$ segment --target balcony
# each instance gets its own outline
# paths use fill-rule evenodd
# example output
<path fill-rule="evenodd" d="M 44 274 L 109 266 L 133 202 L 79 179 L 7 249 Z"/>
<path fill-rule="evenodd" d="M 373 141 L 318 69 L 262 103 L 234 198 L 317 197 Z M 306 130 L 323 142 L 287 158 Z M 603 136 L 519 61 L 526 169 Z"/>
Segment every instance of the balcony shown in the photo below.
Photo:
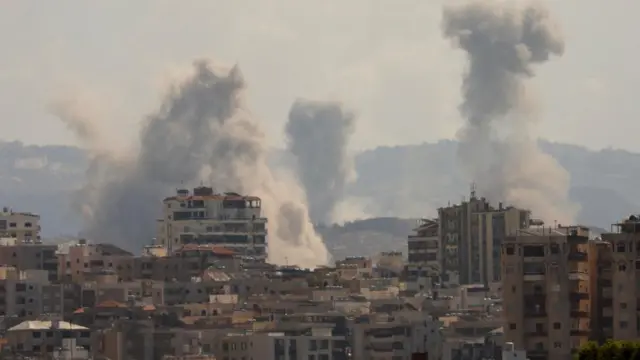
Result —
<path fill-rule="evenodd" d="M 583 290 L 573 289 L 575 290 L 570 290 L 569 294 L 569 298 L 571 302 L 577 302 L 581 300 L 587 300 L 590 298 L 589 293 Z"/>
<path fill-rule="evenodd" d="M 526 308 L 524 311 L 524 318 L 544 318 L 548 316 L 546 309 L 536 309 Z"/>
<path fill-rule="evenodd" d="M 589 312 L 584 310 L 574 309 L 573 308 L 570 312 L 570 316 L 573 318 L 589 318 Z"/>
<path fill-rule="evenodd" d="M 573 251 L 568 254 L 568 260 L 571 261 L 575 261 L 584 262 L 588 261 L 588 254 L 587 252 L 579 251 Z"/>
<path fill-rule="evenodd" d="M 529 337 L 546 337 L 548 336 L 548 332 L 546 331 L 533 331 L 529 332 L 526 332 L 525 335 Z"/>
<path fill-rule="evenodd" d="M 539 349 L 533 349 L 531 350 L 527 350 L 527 357 L 531 360 L 544 359 L 548 359 L 548 352 L 547 350 Z"/>
<path fill-rule="evenodd" d="M 572 336 L 578 336 L 582 337 L 585 336 L 589 336 L 591 332 L 590 331 L 589 329 L 571 329 L 570 334 Z"/>

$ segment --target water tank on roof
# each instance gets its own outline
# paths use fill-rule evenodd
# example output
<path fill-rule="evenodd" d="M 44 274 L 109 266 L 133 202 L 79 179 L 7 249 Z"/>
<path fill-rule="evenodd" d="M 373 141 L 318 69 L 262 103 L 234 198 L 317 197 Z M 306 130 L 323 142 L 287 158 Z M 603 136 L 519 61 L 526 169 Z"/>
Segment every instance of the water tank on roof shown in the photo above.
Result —
<path fill-rule="evenodd" d="M 637 221 L 638 219 L 638 217 L 634 215 L 630 215 L 629 218 L 630 221 Z"/>

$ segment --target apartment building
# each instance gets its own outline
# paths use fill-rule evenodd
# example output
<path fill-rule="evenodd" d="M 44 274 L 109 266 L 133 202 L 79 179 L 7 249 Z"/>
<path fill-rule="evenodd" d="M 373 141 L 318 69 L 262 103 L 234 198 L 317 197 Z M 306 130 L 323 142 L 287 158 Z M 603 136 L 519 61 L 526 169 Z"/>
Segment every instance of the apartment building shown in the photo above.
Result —
<path fill-rule="evenodd" d="M 261 199 L 254 196 L 245 196 L 230 192 L 222 194 L 214 193 L 213 188 L 201 186 L 193 189 L 193 193 L 185 189 L 178 190 L 176 195 L 163 200 L 163 218 L 157 221 L 158 232 L 156 243 L 164 246 L 171 252 L 183 245 L 190 244 L 212 244 L 223 247 L 229 248 L 240 254 L 264 260 L 267 256 L 266 225 L 267 219 L 262 216 L 261 207 Z"/>
<path fill-rule="evenodd" d="M 500 281 L 500 257 L 501 245 L 507 235 L 514 234 L 516 230 L 529 228 L 531 221 L 529 211 L 512 207 L 504 207 L 500 202 L 497 208 L 492 207 L 485 198 L 477 198 L 472 187 L 470 199 L 459 204 L 438 209 L 439 231 L 442 244 L 442 252 L 443 283 L 451 285 L 481 283 L 488 284 Z"/>
<path fill-rule="evenodd" d="M 591 275 L 595 273 L 589 260 L 595 247 L 589 243 L 589 228 L 578 226 L 551 228 L 534 228 L 518 231 L 515 236 L 508 236 L 502 246 L 502 270 L 504 317 L 504 340 L 515 344 L 515 348 L 525 350 L 529 359 L 569 359 L 573 351 L 579 348 L 589 340 L 591 315 Z"/>
<path fill-rule="evenodd" d="M 18 317 L 27 318 L 34 318 L 40 315 L 50 313 L 61 313 L 63 304 L 63 288 L 59 285 L 49 283 L 47 271 L 41 270 L 27 270 L 21 271 L 13 267 L 0 266 L 0 316 Z"/>
<path fill-rule="evenodd" d="M 38 241 L 20 243 L 15 239 L 5 239 L 4 245 L 0 245 L 0 264 L 13 267 L 19 270 L 43 270 L 47 271 L 49 281 L 55 281 L 58 279 L 58 259 L 56 254 L 57 250 L 57 245 L 48 244 L 44 244 Z"/>
<path fill-rule="evenodd" d="M 7 237 L 16 238 L 19 243 L 28 243 L 40 240 L 40 216 L 32 213 L 24 212 L 15 212 L 11 209 L 5 206 L 0 213 L 0 237 Z"/>
<path fill-rule="evenodd" d="M 537 224 L 542 225 L 541 220 L 531 220 L 529 211 L 520 209 L 513 207 L 503 207 L 500 202 L 497 209 L 474 214 L 477 218 L 477 235 L 474 236 L 474 243 L 477 243 L 477 252 L 473 251 L 473 257 L 479 259 L 472 268 L 473 280 L 486 285 L 494 283 L 499 283 L 501 279 L 501 258 L 502 244 L 506 236 L 514 234 L 519 230 L 528 228 L 532 224 Z"/>
<path fill-rule="evenodd" d="M 333 324 L 313 324 L 285 323 L 277 325 L 275 329 L 251 335 L 246 343 L 246 349 L 249 349 L 249 358 L 269 360 L 292 360 L 296 359 L 319 360 L 348 360 L 348 350 L 344 336 L 336 335 L 332 333 Z M 239 347 L 228 346 L 229 354 L 234 351 L 242 351 L 242 342 Z M 223 343 L 222 359 L 228 356 Z M 236 356 L 229 356 L 228 358 L 242 358 Z"/>
<path fill-rule="evenodd" d="M 430 291 L 434 285 L 440 282 L 441 265 L 442 259 L 439 232 L 439 224 L 437 219 L 423 219 L 418 221 L 418 226 L 413 230 L 414 234 L 408 236 L 408 259 L 406 289 L 412 292 Z"/>
<path fill-rule="evenodd" d="M 599 271 L 597 282 L 597 313 L 594 320 L 598 326 L 594 328 L 595 332 L 594 339 L 602 341 L 608 338 L 613 338 L 617 340 L 637 340 L 640 336 L 640 321 L 637 314 L 640 309 L 640 217 L 631 214 L 627 219 L 612 225 L 612 232 L 602 234 L 603 242 L 597 247 L 598 253 L 597 267 Z"/>
<path fill-rule="evenodd" d="M 92 274 L 108 272 L 115 273 L 123 280 L 129 281 L 135 277 L 134 268 L 134 255 L 114 245 L 102 243 L 96 244 L 89 243 L 82 238 L 78 243 L 70 246 L 64 251 L 58 252 L 58 271 L 60 279 L 77 283 L 81 283 L 85 281 L 89 281 Z"/>
<path fill-rule="evenodd" d="M 414 311 L 410 311 L 403 314 L 398 312 L 393 315 L 385 314 L 378 314 L 364 315 L 353 319 L 350 325 L 350 341 L 352 348 L 352 360 L 383 359 L 411 360 L 417 354 L 426 354 L 427 358 L 440 359 L 443 341 L 439 330 L 441 323 L 431 318 L 428 314 Z"/>

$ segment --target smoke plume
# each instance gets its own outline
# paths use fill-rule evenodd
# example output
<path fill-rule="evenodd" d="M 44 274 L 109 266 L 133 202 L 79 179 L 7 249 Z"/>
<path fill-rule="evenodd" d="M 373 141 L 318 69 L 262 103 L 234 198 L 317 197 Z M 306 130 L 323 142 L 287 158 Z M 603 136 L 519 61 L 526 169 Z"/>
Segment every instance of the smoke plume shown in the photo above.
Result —
<path fill-rule="evenodd" d="M 178 184 L 194 185 L 204 178 L 210 179 L 217 191 L 229 191 L 260 196 L 265 214 L 269 220 L 269 254 L 271 262 L 296 264 L 310 268 L 328 262 L 328 253 L 320 237 L 315 233 L 296 183 L 277 181 L 266 164 L 265 138 L 259 124 L 245 109 L 242 96 L 246 85 L 237 67 L 223 73 L 215 70 L 206 60 L 194 63 L 194 73 L 181 83 L 172 88 L 158 111 L 148 117 L 140 133 L 139 153 L 134 157 L 122 160 L 106 154 L 95 154 L 87 173 L 88 184 L 83 192 L 86 235 L 95 240 L 112 242 L 128 248 L 140 246 L 150 242 L 155 235 L 155 220 L 160 214 L 162 199 L 173 194 Z M 73 126 L 78 136 L 86 136 L 81 126 Z"/>
<path fill-rule="evenodd" d="M 548 61 L 552 55 L 561 56 L 564 50 L 563 39 L 544 8 L 534 4 L 522 6 L 514 2 L 479 1 L 465 5 L 445 8 L 443 30 L 444 36 L 455 41 L 456 45 L 467 53 L 469 64 L 462 86 L 463 100 L 459 110 L 467 122 L 459 132 L 460 144 L 459 155 L 464 166 L 476 182 L 480 193 L 493 201 L 506 201 L 514 205 L 531 209 L 537 215 L 548 221 L 573 222 L 577 208 L 568 200 L 569 174 L 555 160 L 538 148 L 535 136 L 531 135 L 531 125 L 535 117 L 535 108 L 525 92 L 525 81 L 535 75 L 533 66 Z"/>
<path fill-rule="evenodd" d="M 344 197 L 346 184 L 355 174 L 351 158 L 347 154 L 347 147 L 349 139 L 354 131 L 354 117 L 352 113 L 344 109 L 340 103 L 297 100 L 293 105 L 290 111 L 286 131 L 289 142 L 289 149 L 296 159 L 296 168 L 305 190 L 311 219 L 317 223 L 329 224 L 335 221 L 335 211 L 338 204 Z"/>

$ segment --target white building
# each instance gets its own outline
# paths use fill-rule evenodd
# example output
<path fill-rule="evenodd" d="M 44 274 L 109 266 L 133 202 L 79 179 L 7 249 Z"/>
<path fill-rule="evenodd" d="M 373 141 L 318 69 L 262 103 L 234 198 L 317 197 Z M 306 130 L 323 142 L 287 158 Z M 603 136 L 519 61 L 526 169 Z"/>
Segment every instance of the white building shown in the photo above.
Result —
<path fill-rule="evenodd" d="M 0 213 L 0 237 L 5 237 L 16 238 L 19 243 L 28 243 L 38 241 L 40 240 L 40 216 L 32 213 L 15 212 L 5 206 Z"/>
<path fill-rule="evenodd" d="M 406 287 L 408 291 L 413 291 L 417 292 L 428 291 L 432 288 L 433 284 L 439 282 L 439 278 L 441 270 L 440 242 L 439 231 L 439 224 L 437 220 L 422 219 L 414 230 L 415 234 L 408 237 L 408 265 L 407 270 L 408 274 Z"/>
<path fill-rule="evenodd" d="M 185 189 L 178 190 L 176 195 L 163 200 L 163 218 L 158 220 L 158 232 L 156 243 L 165 246 L 170 253 L 185 244 L 213 244 L 228 248 L 242 255 L 252 256 L 261 259 L 266 259 L 267 253 L 267 232 L 266 225 L 267 219 L 262 216 L 261 209 L 261 199 L 254 196 L 245 196 L 235 193 L 216 194 L 211 187 L 199 187 L 194 189 L 192 193 Z"/>

